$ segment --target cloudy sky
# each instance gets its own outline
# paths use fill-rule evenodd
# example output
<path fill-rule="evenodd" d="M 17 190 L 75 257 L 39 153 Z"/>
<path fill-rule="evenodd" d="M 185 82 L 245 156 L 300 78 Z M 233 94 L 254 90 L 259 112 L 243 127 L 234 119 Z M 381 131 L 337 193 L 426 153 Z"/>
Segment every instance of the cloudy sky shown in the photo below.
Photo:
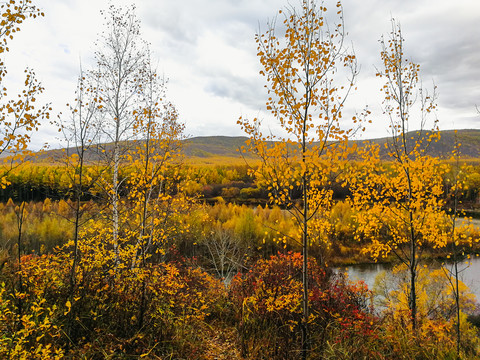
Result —
<path fill-rule="evenodd" d="M 266 22 L 289 3 L 296 5 L 298 0 L 184 0 L 142 0 L 136 2 L 137 15 L 141 22 L 143 36 L 151 45 L 159 70 L 169 78 L 168 97 L 177 106 L 182 120 L 186 125 L 186 134 L 192 136 L 223 135 L 235 136 L 244 135 L 236 124 L 239 116 L 269 118 L 264 111 L 265 101 L 264 79 L 259 75 L 260 65 L 256 55 L 255 32 L 266 28 Z M 430 88 L 433 82 L 438 86 L 438 115 L 441 129 L 480 128 L 480 115 L 476 113 L 475 104 L 480 105 L 480 2 L 475 0 L 343 0 L 344 14 L 349 44 L 353 44 L 361 69 L 357 83 L 358 89 L 347 104 L 347 113 L 352 113 L 367 104 L 373 111 L 373 124 L 366 129 L 363 138 L 387 136 L 389 125 L 379 109 L 381 98 L 378 90 L 381 84 L 375 77 L 375 65 L 379 65 L 379 36 L 389 33 L 391 16 L 400 21 L 404 35 L 407 55 L 420 64 L 424 85 Z M 45 17 L 27 21 L 10 46 L 11 51 L 6 59 L 9 75 L 8 84 L 14 88 L 21 79 L 26 66 L 33 68 L 46 89 L 41 100 L 51 102 L 54 115 L 67 112 L 65 104 L 72 101 L 80 64 L 86 69 L 94 64 L 95 41 L 102 29 L 103 20 L 99 10 L 108 8 L 108 4 L 129 5 L 132 1 L 116 0 L 35 0 L 36 4 L 45 12 Z M 57 133 L 53 127 L 45 124 L 34 138 L 33 146 L 46 142 L 55 145 Z M 326 5 L 334 5 L 333 1 L 326 1 Z"/>

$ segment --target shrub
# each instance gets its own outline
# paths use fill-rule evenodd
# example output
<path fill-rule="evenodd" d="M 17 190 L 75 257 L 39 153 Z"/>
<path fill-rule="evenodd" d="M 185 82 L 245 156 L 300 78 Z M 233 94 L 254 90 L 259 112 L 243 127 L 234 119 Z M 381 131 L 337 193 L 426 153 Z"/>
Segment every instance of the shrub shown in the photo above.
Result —
<path fill-rule="evenodd" d="M 247 274 L 235 276 L 230 288 L 230 298 L 235 307 L 243 355 L 253 358 L 286 359 L 295 358 L 301 347 L 300 326 L 302 315 L 302 289 L 301 272 L 303 259 L 299 253 L 290 253 L 273 256 L 268 260 L 259 260 Z M 309 328 L 312 344 L 311 357 L 321 356 L 327 341 L 338 341 L 353 336 L 370 336 L 373 332 L 374 318 L 371 314 L 368 304 L 370 295 L 364 283 L 350 283 L 343 276 L 330 273 L 319 267 L 312 259 L 309 263 L 309 299 L 310 309 Z M 334 338 L 327 338 L 334 333 Z M 333 332 L 334 327 L 337 331 Z"/>
<path fill-rule="evenodd" d="M 38 359 L 62 357 L 75 358 L 108 358 L 136 358 L 140 356 L 199 359 L 208 351 L 206 335 L 210 330 L 206 322 L 211 317 L 218 318 L 225 305 L 226 292 L 221 282 L 198 268 L 193 268 L 177 262 L 146 265 L 140 268 L 120 267 L 115 271 L 108 269 L 108 262 L 103 262 L 85 252 L 78 265 L 73 292 L 70 281 L 71 258 L 69 252 L 58 252 L 51 255 L 30 255 L 22 257 L 22 270 L 18 273 L 11 269 L 9 282 L 17 282 L 21 273 L 22 286 L 6 290 L 4 285 L 0 286 L 0 358 L 8 358 L 13 354 L 19 358 Z"/>

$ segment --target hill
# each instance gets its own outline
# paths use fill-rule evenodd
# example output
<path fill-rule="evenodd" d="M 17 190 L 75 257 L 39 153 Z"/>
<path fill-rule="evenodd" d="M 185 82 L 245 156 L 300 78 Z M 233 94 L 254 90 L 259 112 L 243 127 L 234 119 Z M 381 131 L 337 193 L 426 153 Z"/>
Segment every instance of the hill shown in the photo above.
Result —
<path fill-rule="evenodd" d="M 185 140 L 185 144 L 184 148 L 187 158 L 200 158 L 213 160 L 215 158 L 239 158 L 241 154 L 237 151 L 241 146 L 245 145 L 246 137 L 208 136 L 210 137 L 196 137 Z M 461 158 L 480 159 L 480 130 L 476 129 L 465 129 L 463 130 L 458 130 L 456 136 L 454 130 L 446 130 L 440 132 L 440 140 L 429 145 L 428 153 L 434 157 L 449 158 L 453 149 L 455 142 L 455 136 L 461 145 Z M 381 145 L 381 157 L 386 158 L 386 151 L 385 144 L 392 142 L 390 137 L 383 138 L 354 141 L 360 146 L 367 142 L 375 143 Z M 415 132 L 411 132 L 407 134 L 408 142 L 412 144 L 412 139 L 419 135 Z M 248 153 L 246 157 L 252 157 Z"/>
<path fill-rule="evenodd" d="M 247 138 L 240 136 L 236 137 L 222 136 L 208 136 L 204 137 L 194 137 L 184 140 L 183 148 L 188 163 L 193 164 L 213 165 L 218 164 L 238 164 L 244 161 L 242 156 L 250 160 L 254 159 L 253 155 L 249 154 L 241 154 L 238 150 L 244 145 Z M 461 158 L 480 159 L 480 130 L 476 129 L 465 129 L 463 130 L 458 130 L 456 136 L 458 142 L 461 143 Z M 428 151 L 433 156 L 443 158 L 449 158 L 455 143 L 455 134 L 454 130 L 446 130 L 440 132 L 441 136 L 440 141 L 431 143 Z M 43 152 L 37 154 L 36 162 L 48 163 L 55 163 L 59 161 L 63 155 L 62 151 L 57 149 Z M 371 142 L 376 143 L 381 145 L 381 156 L 385 158 L 386 154 L 385 144 L 391 141 L 391 138 L 385 137 L 383 138 L 355 141 L 360 147 L 365 143 Z M 410 142 L 412 137 L 416 138 L 416 132 L 411 132 L 406 135 Z M 93 152 L 86 157 L 90 159 L 97 158 Z M 102 148 L 109 149 L 108 145 Z"/>
<path fill-rule="evenodd" d="M 429 143 L 428 153 L 432 156 L 446 159 L 450 157 L 456 141 L 461 144 L 460 150 L 462 158 L 476 159 L 480 158 L 480 130 L 476 129 L 465 129 L 457 131 L 456 135 L 454 130 L 448 130 L 440 131 L 440 140 Z M 381 158 L 386 158 L 387 152 L 385 145 L 387 143 L 391 143 L 391 137 L 383 137 L 385 138 L 372 139 L 361 142 L 371 142 L 379 144 L 381 149 L 380 154 Z M 412 147 L 414 139 L 418 137 L 418 133 L 414 131 L 407 133 L 407 143 Z"/>
<path fill-rule="evenodd" d="M 195 137 L 184 140 L 184 152 L 187 157 L 209 157 L 214 156 L 239 157 L 238 149 L 245 144 L 247 137 L 211 136 L 205 137 Z"/>

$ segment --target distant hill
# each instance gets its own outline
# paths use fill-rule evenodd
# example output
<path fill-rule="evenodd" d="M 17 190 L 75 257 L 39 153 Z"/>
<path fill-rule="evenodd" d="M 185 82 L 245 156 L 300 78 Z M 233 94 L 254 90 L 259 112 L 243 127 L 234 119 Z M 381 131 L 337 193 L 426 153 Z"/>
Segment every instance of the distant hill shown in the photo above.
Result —
<path fill-rule="evenodd" d="M 480 130 L 474 129 L 466 129 L 462 130 L 457 130 L 456 138 L 461 145 L 460 149 L 462 157 L 475 158 L 480 158 Z M 432 144 L 432 155 L 445 157 L 452 152 L 455 142 L 455 130 L 447 130 L 441 132 L 441 141 Z"/>
<path fill-rule="evenodd" d="M 450 130 L 440 131 L 441 136 L 439 141 L 430 143 L 429 145 L 428 154 L 435 157 L 444 158 L 450 158 L 456 141 L 461 144 L 460 150 L 462 158 L 480 158 L 480 130 L 476 129 L 465 129 L 463 130 L 458 130 L 455 136 L 455 130 Z M 381 145 L 380 152 L 380 156 L 385 159 L 387 152 L 385 146 L 386 142 L 391 143 L 391 137 L 385 137 L 376 139 L 366 140 L 361 142 L 373 142 Z M 408 144 L 412 147 L 413 143 L 412 138 L 416 138 L 418 136 L 417 132 L 413 131 L 406 134 Z"/>
<path fill-rule="evenodd" d="M 246 137 L 212 136 L 194 137 L 184 140 L 184 152 L 187 159 L 190 163 L 208 164 L 231 163 L 240 163 L 242 156 L 238 150 L 245 145 Z M 475 158 L 480 159 L 480 130 L 474 129 L 457 130 L 457 139 L 461 144 L 461 158 Z M 455 135 L 454 130 L 441 131 L 441 139 L 437 142 L 430 143 L 429 153 L 433 156 L 443 158 L 449 158 L 455 143 Z M 36 162 L 57 162 L 62 156 L 62 150 L 51 150 L 38 154 Z M 386 152 L 384 144 L 392 139 L 385 136 L 384 138 L 356 141 L 360 147 L 364 142 L 373 142 L 381 145 L 381 156 L 385 158 Z M 416 133 L 412 132 L 407 134 L 407 138 L 415 137 Z M 95 155 L 89 153 L 88 158 L 94 159 Z M 252 158 L 251 154 L 243 154 L 247 158 Z"/>
<path fill-rule="evenodd" d="M 210 137 L 196 137 L 185 140 L 184 150 L 187 157 L 205 158 L 222 157 L 233 157 L 237 158 L 240 156 L 238 150 L 240 147 L 245 145 L 246 137 L 208 136 Z M 457 140 L 461 145 L 461 158 L 476 158 L 480 159 L 480 130 L 474 129 L 466 129 L 464 130 L 458 130 L 456 136 Z M 429 146 L 428 153 L 433 156 L 443 158 L 450 158 L 455 142 L 455 130 L 446 130 L 440 132 L 441 136 L 439 142 L 432 142 Z M 392 141 L 390 137 L 355 141 L 360 147 L 363 143 L 368 142 L 376 143 L 381 146 L 381 156 L 386 157 L 385 143 Z M 417 136 L 416 132 L 407 133 L 408 143 L 412 142 L 411 138 Z"/>
<path fill-rule="evenodd" d="M 246 137 L 211 136 L 204 137 L 195 137 L 184 140 L 184 152 L 187 157 L 210 157 L 214 156 L 229 157 L 239 157 L 238 149 L 245 145 Z"/>

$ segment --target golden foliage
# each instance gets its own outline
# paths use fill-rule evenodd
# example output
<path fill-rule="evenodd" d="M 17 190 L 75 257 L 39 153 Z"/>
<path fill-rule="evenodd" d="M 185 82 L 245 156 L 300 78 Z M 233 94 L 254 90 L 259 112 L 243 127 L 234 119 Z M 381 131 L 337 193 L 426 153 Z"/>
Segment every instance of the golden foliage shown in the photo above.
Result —
<path fill-rule="evenodd" d="M 249 137 L 244 150 L 256 154 L 260 160 L 258 167 L 252 170 L 259 186 L 266 188 L 270 202 L 286 208 L 297 221 L 298 234 L 309 244 L 327 242 L 330 227 L 326 219 L 332 203 L 331 182 L 344 168 L 347 155 L 355 149 L 347 146 L 348 137 L 354 129 L 344 130 L 340 125 L 344 103 L 357 73 L 355 55 L 344 48 L 344 32 L 341 3 L 337 3 L 337 25 L 329 28 L 326 23 L 327 10 L 323 3 L 304 0 L 300 12 L 293 8 L 286 12 L 282 26 L 285 30 L 283 36 L 277 38 L 275 23 L 270 23 L 266 33 L 256 35 L 258 54 L 263 69 L 260 73 L 266 78 L 269 97 L 266 106 L 282 128 L 284 136 L 266 135 L 262 132 L 260 119 L 256 118 L 251 121 L 241 118 L 237 122 Z M 337 84 L 345 69 L 351 77 L 342 85 Z M 354 116 L 353 123 L 358 121 Z"/>
<path fill-rule="evenodd" d="M 5 66 L 4 59 L 5 53 L 9 51 L 8 43 L 14 38 L 14 34 L 20 31 L 20 25 L 28 18 L 35 18 L 44 14 L 29 0 L 12 0 L 1 4 L 0 9 L 1 14 L 0 19 L 0 84 L 2 87 L 0 94 L 0 154 L 4 153 L 13 155 L 4 162 L 8 163 L 10 168 L 15 165 L 15 161 L 26 152 L 28 144 L 31 138 L 31 133 L 37 130 L 41 119 L 45 118 L 49 119 L 49 111 L 52 109 L 45 105 L 39 109 L 35 108 L 36 97 L 43 92 L 44 89 L 35 77 L 35 73 L 30 69 L 25 69 L 25 86 L 21 93 L 7 100 L 8 90 L 3 84 L 4 80 L 7 75 L 7 70 Z M 5 173 L 0 175 L 0 186 L 4 188 L 8 183 L 5 178 Z"/>

